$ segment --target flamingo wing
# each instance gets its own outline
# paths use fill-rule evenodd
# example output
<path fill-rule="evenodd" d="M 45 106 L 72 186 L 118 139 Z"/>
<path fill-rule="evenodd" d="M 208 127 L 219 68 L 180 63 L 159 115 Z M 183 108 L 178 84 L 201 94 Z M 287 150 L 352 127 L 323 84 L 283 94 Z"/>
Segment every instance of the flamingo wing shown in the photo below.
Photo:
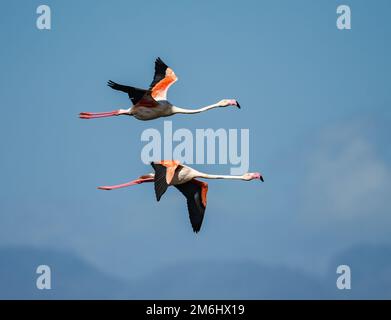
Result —
<path fill-rule="evenodd" d="M 203 220 L 206 207 L 206 199 L 208 187 L 208 183 L 202 182 L 194 179 L 190 181 L 182 184 L 174 186 L 187 198 L 187 204 L 190 221 L 194 232 L 197 233 L 200 231 Z"/>
<path fill-rule="evenodd" d="M 152 162 L 151 164 L 155 171 L 155 176 L 154 185 L 155 193 L 157 201 L 160 201 L 161 196 L 165 193 L 168 187 L 168 185 L 166 181 L 166 167 L 157 163 Z"/>
<path fill-rule="evenodd" d="M 179 161 L 171 160 L 165 160 L 158 162 L 152 162 L 151 164 L 155 171 L 155 175 L 154 186 L 157 201 L 160 201 L 161 196 L 165 193 L 167 189 L 171 182 L 177 168 L 180 164 Z"/>
<path fill-rule="evenodd" d="M 167 92 L 170 86 L 178 80 L 173 70 L 170 68 L 158 57 L 155 62 L 155 72 L 153 81 L 150 85 L 150 89 L 152 92 L 152 97 L 156 100 L 167 100 Z"/>
<path fill-rule="evenodd" d="M 148 90 L 138 88 L 119 84 L 110 80 L 109 80 L 107 84 L 110 87 L 115 90 L 121 91 L 127 93 L 129 97 L 134 105 L 138 103 L 144 96 L 148 91 Z"/>

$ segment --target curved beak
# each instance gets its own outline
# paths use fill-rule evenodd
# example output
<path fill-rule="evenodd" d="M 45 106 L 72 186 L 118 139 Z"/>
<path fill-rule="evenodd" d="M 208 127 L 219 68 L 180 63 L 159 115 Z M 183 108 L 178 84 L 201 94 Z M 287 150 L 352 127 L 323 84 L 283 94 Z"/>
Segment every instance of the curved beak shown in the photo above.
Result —
<path fill-rule="evenodd" d="M 236 105 L 240 110 L 241 107 L 238 101 L 236 101 Z"/>
<path fill-rule="evenodd" d="M 263 176 L 261 174 L 260 179 L 260 181 L 264 182 Z"/>

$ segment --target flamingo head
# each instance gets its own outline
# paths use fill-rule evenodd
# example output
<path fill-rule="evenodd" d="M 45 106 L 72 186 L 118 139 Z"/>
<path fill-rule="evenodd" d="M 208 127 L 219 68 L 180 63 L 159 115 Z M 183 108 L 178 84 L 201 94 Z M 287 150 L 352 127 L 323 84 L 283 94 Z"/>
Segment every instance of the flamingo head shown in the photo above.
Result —
<path fill-rule="evenodd" d="M 220 101 L 219 100 L 218 104 L 220 107 L 235 106 L 239 108 L 241 108 L 241 107 L 237 100 L 233 99 L 224 99 Z"/>
<path fill-rule="evenodd" d="M 263 176 L 258 172 L 254 172 L 256 173 L 246 173 L 243 175 L 243 179 L 247 181 L 254 180 L 254 179 L 258 179 L 263 182 L 264 182 Z"/>

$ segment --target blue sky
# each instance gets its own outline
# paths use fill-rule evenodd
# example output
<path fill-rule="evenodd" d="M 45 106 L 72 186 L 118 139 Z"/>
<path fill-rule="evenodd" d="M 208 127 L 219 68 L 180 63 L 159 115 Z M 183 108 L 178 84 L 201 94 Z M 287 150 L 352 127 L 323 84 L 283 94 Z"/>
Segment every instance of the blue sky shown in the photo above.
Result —
<path fill-rule="evenodd" d="M 52 9 L 52 31 L 40 31 L 35 26 L 38 1 L 4 3 L 0 21 L 1 61 L 0 85 L 2 106 L 0 143 L 2 150 L 1 163 L 0 243 L 2 247 L 24 246 L 69 252 L 82 258 L 96 268 L 118 278 L 137 281 L 169 266 L 200 261 L 248 261 L 297 269 L 312 275 L 323 275 L 329 268 L 334 256 L 355 245 L 390 246 L 389 230 L 391 223 L 388 195 L 391 181 L 390 126 L 390 40 L 389 1 L 347 1 L 352 11 L 352 30 L 342 32 L 336 28 L 336 8 L 342 2 L 336 1 L 183 1 L 49 1 L 44 2 Z M 231 97 L 240 100 L 243 109 L 214 110 L 199 115 L 171 117 L 174 128 L 250 128 L 250 171 L 261 171 L 265 178 L 265 184 L 217 181 L 209 183 L 209 200 L 203 227 L 198 236 L 191 232 L 184 200 L 176 190 L 169 190 L 161 202 L 155 202 L 151 184 L 108 193 L 95 189 L 98 185 L 122 182 L 152 170 L 140 161 L 142 131 L 147 128 L 163 129 L 163 119 L 145 122 L 125 117 L 82 122 L 76 115 L 81 111 L 105 111 L 130 105 L 126 95 L 113 91 L 105 85 L 108 79 L 145 88 L 153 76 L 153 61 L 158 55 L 173 68 L 180 80 L 170 88 L 169 100 L 178 106 L 197 107 Z M 229 165 L 201 166 L 196 169 L 218 173 L 229 173 Z M 8 263 L 0 260 L 0 271 Z"/>

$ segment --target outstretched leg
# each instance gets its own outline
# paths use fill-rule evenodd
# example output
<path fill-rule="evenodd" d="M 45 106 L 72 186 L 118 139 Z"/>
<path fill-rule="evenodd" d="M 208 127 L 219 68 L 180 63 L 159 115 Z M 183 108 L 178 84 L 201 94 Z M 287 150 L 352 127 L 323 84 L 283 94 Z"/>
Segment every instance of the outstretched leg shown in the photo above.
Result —
<path fill-rule="evenodd" d="M 154 175 L 152 174 L 147 174 L 149 175 L 142 176 L 135 180 L 125 183 L 116 185 L 108 186 L 102 186 L 98 187 L 98 189 L 105 190 L 110 190 L 122 188 L 138 184 L 141 184 L 147 182 L 153 182 L 154 180 Z"/>
<path fill-rule="evenodd" d="M 108 117 L 122 115 L 130 115 L 130 109 L 118 109 L 120 110 L 116 110 L 107 112 L 100 112 L 96 113 L 92 112 L 81 112 L 78 116 L 82 119 L 90 119 Z"/>

